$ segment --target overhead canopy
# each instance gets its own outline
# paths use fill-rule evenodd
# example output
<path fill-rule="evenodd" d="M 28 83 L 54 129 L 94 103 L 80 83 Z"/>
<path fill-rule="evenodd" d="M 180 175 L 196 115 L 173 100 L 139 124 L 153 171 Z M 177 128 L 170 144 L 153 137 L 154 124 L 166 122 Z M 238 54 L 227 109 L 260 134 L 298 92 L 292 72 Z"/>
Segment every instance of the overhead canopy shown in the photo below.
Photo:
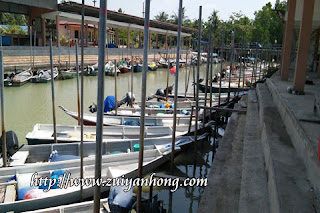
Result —
<path fill-rule="evenodd" d="M 42 18 L 47 19 L 55 20 L 57 15 L 58 16 L 60 20 L 75 22 L 80 22 L 81 24 L 82 17 L 81 15 L 70 13 L 58 11 L 54 11 L 52 12 L 46 13 L 41 15 Z M 130 28 L 130 30 L 140 31 L 144 32 L 144 26 L 139 25 L 135 24 L 116 21 L 108 19 L 106 23 L 107 23 L 107 27 L 117 28 L 124 29 Z M 149 28 L 150 32 L 161 34 L 165 34 L 168 33 L 168 35 L 172 35 L 176 36 L 177 32 L 175 31 L 167 30 L 151 27 Z M 85 24 L 89 24 L 98 25 L 99 23 L 99 18 L 88 16 L 84 16 L 84 20 Z M 181 32 L 181 37 L 185 37 L 190 36 L 192 35 L 188 33 Z"/>

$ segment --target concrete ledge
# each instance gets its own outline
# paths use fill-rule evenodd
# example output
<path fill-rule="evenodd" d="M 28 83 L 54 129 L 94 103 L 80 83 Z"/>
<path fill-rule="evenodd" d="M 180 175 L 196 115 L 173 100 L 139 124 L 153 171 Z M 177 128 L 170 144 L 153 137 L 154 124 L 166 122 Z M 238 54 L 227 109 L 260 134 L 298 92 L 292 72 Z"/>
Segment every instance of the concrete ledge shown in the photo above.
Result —
<path fill-rule="evenodd" d="M 264 149 L 265 161 L 268 174 L 268 182 L 270 205 L 270 212 L 317 212 L 319 209 L 318 201 L 317 197 L 313 191 L 308 179 L 305 166 L 301 160 L 297 155 L 296 151 L 293 146 L 292 141 L 286 130 L 280 115 L 274 102 L 265 84 L 257 84 L 257 92 L 259 99 L 260 114 L 262 130 L 261 139 Z"/>
<path fill-rule="evenodd" d="M 202 196 L 197 212 L 201 213 L 214 212 L 237 212 L 239 204 L 238 203 L 239 199 L 238 195 L 234 195 L 234 189 L 240 187 L 241 177 L 239 184 L 237 181 L 238 177 L 231 176 L 242 168 L 242 151 L 241 153 L 237 150 L 237 146 L 234 144 L 236 140 L 242 140 L 236 137 L 237 132 L 236 129 L 240 127 L 239 120 L 245 120 L 245 115 L 240 115 L 237 113 L 232 113 L 219 148 L 216 154 L 208 176 L 208 184 Z M 238 172 L 237 176 L 241 176 L 241 172 Z M 241 157 L 237 158 L 237 154 L 241 155 Z M 231 163 L 236 161 L 237 165 Z M 232 164 L 233 166 L 229 165 Z"/>
<path fill-rule="evenodd" d="M 270 212 L 268 194 L 269 194 L 268 189 L 267 175 L 265 169 L 264 156 L 262 155 L 263 151 L 261 142 L 260 127 L 260 122 L 258 108 L 258 103 L 256 93 L 254 90 L 250 90 L 248 94 L 247 113 L 247 117 L 246 124 L 244 132 L 243 159 L 243 166 L 241 184 L 241 189 L 239 205 L 239 213 L 256 212 L 263 212 L 267 213 Z"/>
<path fill-rule="evenodd" d="M 282 97 L 280 93 L 274 84 L 273 79 L 267 79 L 266 83 L 280 114 L 283 121 L 285 125 L 287 132 L 290 132 L 290 136 L 295 149 L 299 156 L 303 161 L 306 167 L 308 176 L 312 185 L 313 186 L 318 198 L 320 194 L 320 165 L 318 161 L 317 146 L 308 136 L 305 131 L 302 127 L 299 121 L 292 111 L 289 109 L 290 103 L 286 101 L 284 97 Z M 298 109 L 302 111 L 305 109 Z"/>

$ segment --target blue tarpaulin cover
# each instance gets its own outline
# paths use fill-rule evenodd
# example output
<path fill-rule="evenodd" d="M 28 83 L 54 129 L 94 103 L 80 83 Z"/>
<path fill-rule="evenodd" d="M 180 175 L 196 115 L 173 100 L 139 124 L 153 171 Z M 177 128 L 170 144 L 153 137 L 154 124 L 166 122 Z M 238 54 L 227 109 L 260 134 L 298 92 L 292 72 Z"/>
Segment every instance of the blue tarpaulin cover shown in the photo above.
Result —
<path fill-rule="evenodd" d="M 110 110 L 114 110 L 115 108 L 115 97 L 113 96 L 107 96 L 104 102 L 104 112 L 109 112 Z"/>

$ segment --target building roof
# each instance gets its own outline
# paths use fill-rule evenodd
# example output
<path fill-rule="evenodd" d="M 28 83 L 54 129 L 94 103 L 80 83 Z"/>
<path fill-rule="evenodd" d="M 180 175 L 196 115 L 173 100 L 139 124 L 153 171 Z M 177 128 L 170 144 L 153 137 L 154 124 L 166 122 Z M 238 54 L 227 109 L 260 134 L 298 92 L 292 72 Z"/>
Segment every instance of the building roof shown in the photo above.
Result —
<path fill-rule="evenodd" d="M 120 22 L 133 25 L 144 26 L 144 18 L 127 14 L 123 13 L 115 12 L 116 11 L 107 10 L 107 16 L 108 20 L 117 21 L 115 22 Z M 83 6 L 79 3 L 70 1 L 68 2 L 61 3 L 57 6 L 59 11 L 81 15 L 82 7 Z M 163 22 L 158 21 L 154 20 L 150 20 L 150 28 L 154 28 L 161 29 L 165 31 L 177 31 L 178 26 L 174 24 Z M 87 5 L 85 5 L 85 16 L 99 18 L 99 9 L 100 8 Z M 198 30 L 191 28 L 182 26 L 181 31 L 188 34 L 196 33 L 197 31 Z"/>

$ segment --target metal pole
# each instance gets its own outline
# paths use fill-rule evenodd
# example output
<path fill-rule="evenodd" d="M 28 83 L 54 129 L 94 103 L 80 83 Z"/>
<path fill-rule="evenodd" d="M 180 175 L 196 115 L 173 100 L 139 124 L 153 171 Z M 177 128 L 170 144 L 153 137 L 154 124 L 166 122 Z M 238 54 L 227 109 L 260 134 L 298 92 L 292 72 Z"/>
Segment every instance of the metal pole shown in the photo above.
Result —
<path fill-rule="evenodd" d="M 131 67 L 131 107 L 133 107 L 133 79 L 134 67 L 132 62 Z"/>
<path fill-rule="evenodd" d="M 34 33 L 34 40 L 33 53 L 33 70 L 34 68 L 35 57 L 35 53 L 36 39 L 36 30 Z"/>
<path fill-rule="evenodd" d="M 220 77 L 219 78 L 219 94 L 218 101 L 218 105 L 220 108 L 221 100 L 221 83 L 222 79 L 223 67 L 223 55 L 224 45 L 225 29 L 223 29 L 222 36 L 221 52 L 220 56 L 221 55 L 222 56 L 221 61 Z"/>
<path fill-rule="evenodd" d="M 206 72 L 206 76 L 205 91 L 205 95 L 204 106 L 208 105 L 207 104 L 207 95 L 209 75 L 210 58 L 211 52 L 211 39 L 212 29 L 212 25 L 210 25 L 209 36 L 209 44 L 207 56 Z M 203 124 L 205 123 L 206 111 L 206 109 L 204 109 L 203 114 Z"/>
<path fill-rule="evenodd" d="M 186 91 L 188 91 L 189 82 L 191 70 L 192 64 L 192 59 L 191 57 L 190 62 L 189 71 L 187 71 L 188 75 L 187 78 L 186 87 Z"/>
<path fill-rule="evenodd" d="M 254 74 L 255 82 L 257 81 L 256 78 L 257 71 L 258 67 L 258 57 L 257 59 L 258 55 L 258 42 L 256 42 L 256 46 L 255 59 L 255 64 L 256 70 Z"/>
<path fill-rule="evenodd" d="M 242 40 L 240 52 L 240 69 L 239 74 L 238 89 L 238 96 L 240 93 L 240 84 L 241 80 L 242 68 L 242 60 L 243 46 L 243 38 Z"/>
<path fill-rule="evenodd" d="M 188 77 L 188 71 L 187 60 L 188 54 L 186 49 L 186 53 L 185 68 L 185 72 L 186 70 L 185 75 L 185 99 L 186 97 L 188 87 L 187 83 Z"/>
<path fill-rule="evenodd" d="M 30 26 L 30 31 L 29 29 L 30 33 L 29 31 L 30 39 L 30 68 L 31 66 L 32 70 L 33 73 L 34 69 L 32 61 L 32 26 Z M 2 47 L 2 43 L 1 41 L 1 45 Z M 1 40 L 2 42 L 2 39 Z"/>
<path fill-rule="evenodd" d="M 69 57 L 69 70 L 70 68 L 70 56 L 71 58 L 70 53 L 71 45 L 70 36 L 71 38 L 70 31 L 67 33 L 69 34 L 68 38 L 69 36 L 69 42 L 68 47 L 69 45 L 68 49 Z"/>
<path fill-rule="evenodd" d="M 57 139 L 56 126 L 56 121 L 55 104 L 55 99 L 54 86 L 54 82 L 53 65 L 53 61 L 52 44 L 52 35 L 50 35 L 50 41 L 49 39 L 50 45 L 50 61 L 51 77 L 51 82 L 52 98 L 52 102 L 53 118 L 53 124 L 54 130 L 53 128 L 54 135 L 53 133 L 54 139 L 54 143 L 57 143 Z"/>
<path fill-rule="evenodd" d="M 197 65 L 197 81 L 196 98 L 196 110 L 195 127 L 195 144 L 197 141 L 198 132 L 198 128 L 199 108 L 199 79 L 200 67 L 201 53 L 200 55 L 201 47 L 201 32 L 202 20 L 201 22 L 202 14 L 202 6 L 200 6 L 199 9 L 198 32 L 198 48 Z"/>
<path fill-rule="evenodd" d="M 168 67 L 167 78 L 167 82 L 166 89 L 167 87 L 166 94 L 166 101 L 168 101 L 168 94 L 169 80 L 170 67 L 170 63 L 168 53 L 169 55 L 168 47 L 167 50 L 167 57 Z"/>
<path fill-rule="evenodd" d="M 210 56 L 210 107 L 212 107 L 212 85 L 213 69 L 213 63 L 212 59 L 214 50 L 213 47 L 214 43 L 212 37 L 212 35 L 210 36 L 212 49 L 211 53 L 213 53 Z M 212 116 L 211 118 L 212 109 L 211 111 L 210 109 L 209 120 L 211 120 Z M 212 26 L 213 25 L 210 25 L 210 30 Z M 214 32 L 213 33 L 214 35 Z"/>
<path fill-rule="evenodd" d="M 245 42 L 244 46 L 245 44 L 244 57 L 244 64 L 243 79 L 243 88 L 245 84 L 245 79 L 246 65 L 247 47 Z"/>
<path fill-rule="evenodd" d="M 150 13 L 150 0 L 145 0 L 145 10 L 144 31 L 144 36 L 143 57 L 143 65 L 142 78 L 141 99 L 141 106 L 140 127 L 140 134 L 139 153 L 138 174 L 138 178 L 142 178 L 143 170 L 143 155 L 144 147 L 145 125 L 145 118 L 146 96 L 146 81 L 148 66 L 148 51 L 149 31 L 150 23 L 149 19 Z M 141 212 L 141 196 L 142 186 L 138 186 L 137 201 L 137 213 Z"/>
<path fill-rule="evenodd" d="M 77 86 L 77 98 L 78 114 L 78 125 L 82 124 L 81 123 L 80 110 L 80 101 L 79 86 L 79 70 L 78 55 L 78 44 L 76 43 L 75 49 L 76 65 L 76 70 Z"/>
<path fill-rule="evenodd" d="M 105 63 L 106 29 L 106 15 L 107 11 L 106 9 L 107 0 L 100 0 L 99 21 L 99 43 L 98 48 L 99 46 L 98 69 L 98 88 L 97 95 L 98 93 L 97 100 L 97 115 L 96 136 L 95 171 L 95 179 L 97 180 L 101 178 L 102 156 L 102 152 L 103 126 L 103 112 L 104 90 Z M 100 211 L 100 185 L 94 185 L 94 212 L 97 213 Z"/>
<path fill-rule="evenodd" d="M 178 29 L 177 46 L 176 63 L 176 67 L 175 86 L 174 107 L 173 122 L 172 141 L 171 161 L 171 172 L 173 172 L 174 159 L 175 147 L 175 143 L 176 127 L 177 117 L 176 119 L 177 109 L 177 105 L 178 89 L 179 71 L 179 64 L 180 54 L 179 56 L 180 51 L 181 33 L 181 28 L 182 22 L 181 18 L 182 14 L 182 0 L 180 0 L 179 3 L 179 12 Z"/>
<path fill-rule="evenodd" d="M 116 68 L 117 70 L 116 64 L 116 60 L 114 60 L 114 65 L 115 63 L 114 67 L 115 71 L 114 79 L 115 83 L 115 115 L 117 115 L 117 106 L 118 108 L 117 101 L 117 81 Z"/>
<path fill-rule="evenodd" d="M 232 69 L 234 57 L 234 45 L 235 31 L 233 31 L 232 34 L 232 39 L 231 43 L 232 42 L 231 52 L 231 56 L 230 69 L 229 76 L 228 91 L 227 102 L 229 102 L 230 98 L 230 93 L 231 81 Z"/>
<path fill-rule="evenodd" d="M 84 165 L 83 160 L 83 127 L 84 123 L 83 118 L 83 102 L 84 96 L 83 98 L 84 88 L 83 80 L 84 70 L 84 41 L 83 37 L 84 33 L 84 0 L 82 0 L 82 15 L 81 32 L 82 36 L 81 41 L 81 79 L 80 104 L 81 117 L 80 130 L 81 134 L 80 135 L 80 142 L 81 140 L 80 147 L 80 153 L 81 157 L 80 168 L 80 178 L 83 179 L 84 169 L 83 170 Z M 81 202 L 83 199 L 83 186 L 81 183 L 80 186 Z"/>
<path fill-rule="evenodd" d="M 6 137 L 5 125 L 4 116 L 4 81 L 3 64 L 3 53 L 1 48 L 0 53 L 0 70 L 1 94 L 1 114 L 2 132 L 2 153 L 3 163 L 3 167 L 7 167 L 7 154 Z M 2 45 L 2 40 L 1 42 Z M 2 39 L 2 37 L 0 38 Z"/>

